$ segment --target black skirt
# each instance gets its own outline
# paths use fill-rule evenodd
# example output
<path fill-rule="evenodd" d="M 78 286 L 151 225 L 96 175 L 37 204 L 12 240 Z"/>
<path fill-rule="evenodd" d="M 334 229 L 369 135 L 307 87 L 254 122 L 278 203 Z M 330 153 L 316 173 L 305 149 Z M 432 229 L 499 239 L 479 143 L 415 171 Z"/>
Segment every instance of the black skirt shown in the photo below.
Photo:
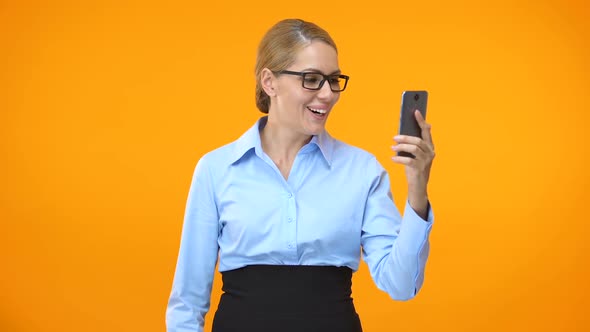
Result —
<path fill-rule="evenodd" d="M 223 292 L 219 305 L 214 317 L 212 332 L 255 332 L 362 332 L 362 328 L 351 297 L 351 286 L 352 270 L 346 267 L 266 265 L 255 265 L 229 271 L 222 272 Z"/>

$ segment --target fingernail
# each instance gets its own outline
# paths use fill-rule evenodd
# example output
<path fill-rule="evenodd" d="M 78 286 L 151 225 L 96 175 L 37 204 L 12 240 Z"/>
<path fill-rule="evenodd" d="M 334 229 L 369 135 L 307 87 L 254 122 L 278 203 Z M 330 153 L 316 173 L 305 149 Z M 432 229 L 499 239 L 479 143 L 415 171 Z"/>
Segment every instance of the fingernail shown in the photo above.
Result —
<path fill-rule="evenodd" d="M 395 137 L 394 135 L 394 140 L 399 141 L 397 140 L 401 139 L 401 136 L 400 135 L 396 135 Z"/>

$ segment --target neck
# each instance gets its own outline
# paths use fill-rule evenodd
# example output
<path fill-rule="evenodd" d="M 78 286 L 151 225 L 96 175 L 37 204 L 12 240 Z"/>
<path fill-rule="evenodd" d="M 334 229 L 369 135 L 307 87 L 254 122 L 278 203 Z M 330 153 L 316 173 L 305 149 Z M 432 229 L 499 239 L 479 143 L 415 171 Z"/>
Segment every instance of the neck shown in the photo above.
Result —
<path fill-rule="evenodd" d="M 265 126 L 260 133 L 262 147 L 266 154 L 270 156 L 275 162 L 280 161 L 292 162 L 300 149 L 311 140 L 311 135 L 307 135 L 296 132 L 290 128 L 282 128 L 269 117 Z"/>

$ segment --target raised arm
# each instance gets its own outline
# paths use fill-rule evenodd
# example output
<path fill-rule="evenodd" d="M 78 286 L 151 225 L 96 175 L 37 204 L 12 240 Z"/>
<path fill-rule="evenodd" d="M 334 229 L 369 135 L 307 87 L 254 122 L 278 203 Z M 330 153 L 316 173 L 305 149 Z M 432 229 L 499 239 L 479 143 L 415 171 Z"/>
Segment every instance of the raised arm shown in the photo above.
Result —
<path fill-rule="evenodd" d="M 388 293 L 395 300 L 408 300 L 414 297 L 421 287 L 424 279 L 424 273 L 429 251 L 429 236 L 433 220 L 432 210 L 429 205 L 426 212 L 427 220 L 422 219 L 412 208 L 409 203 L 406 203 L 404 217 L 401 217 L 392 199 L 390 188 L 389 176 L 375 159 L 373 166 L 368 170 L 372 176 L 372 180 L 365 208 L 362 230 L 361 243 L 363 250 L 363 257 L 369 267 L 371 275 L 378 288 Z"/>

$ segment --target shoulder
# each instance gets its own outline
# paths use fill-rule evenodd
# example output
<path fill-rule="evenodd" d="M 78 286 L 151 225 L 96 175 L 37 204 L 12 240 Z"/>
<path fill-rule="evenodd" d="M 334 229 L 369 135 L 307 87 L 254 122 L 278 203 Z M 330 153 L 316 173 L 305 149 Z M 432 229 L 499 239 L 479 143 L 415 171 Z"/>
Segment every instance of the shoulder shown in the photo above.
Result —
<path fill-rule="evenodd" d="M 342 141 L 337 139 L 332 138 L 333 142 L 333 162 L 340 164 L 341 163 L 351 163 L 359 166 L 364 167 L 378 163 L 377 159 L 373 154 L 368 151 L 361 148 Z"/>
<path fill-rule="evenodd" d="M 369 193 L 375 185 L 380 183 L 389 176 L 387 172 L 378 160 L 374 154 L 364 149 L 339 140 L 333 139 L 332 171 L 339 175 L 338 177 L 346 180 L 349 187 L 356 185 L 360 186 L 364 192 Z"/>
<path fill-rule="evenodd" d="M 214 178 L 223 178 L 227 172 L 237 161 L 250 154 L 249 152 L 260 146 L 259 129 L 260 125 L 266 121 L 266 117 L 262 117 L 247 130 L 238 138 L 233 141 L 208 152 L 201 156 L 196 165 L 196 172 L 201 174 L 200 170 L 205 172 Z"/>
<path fill-rule="evenodd" d="M 344 176 L 349 179 L 353 179 L 365 183 L 370 183 L 386 174 L 387 172 L 377 159 L 375 155 L 366 150 L 334 138 L 330 137 L 331 145 L 331 166 L 332 170 Z"/>
<path fill-rule="evenodd" d="M 199 159 L 196 165 L 196 171 L 206 172 L 208 174 L 212 176 L 219 172 L 220 170 L 228 168 L 235 160 L 236 152 L 236 147 L 237 141 L 229 143 L 205 153 Z"/>

